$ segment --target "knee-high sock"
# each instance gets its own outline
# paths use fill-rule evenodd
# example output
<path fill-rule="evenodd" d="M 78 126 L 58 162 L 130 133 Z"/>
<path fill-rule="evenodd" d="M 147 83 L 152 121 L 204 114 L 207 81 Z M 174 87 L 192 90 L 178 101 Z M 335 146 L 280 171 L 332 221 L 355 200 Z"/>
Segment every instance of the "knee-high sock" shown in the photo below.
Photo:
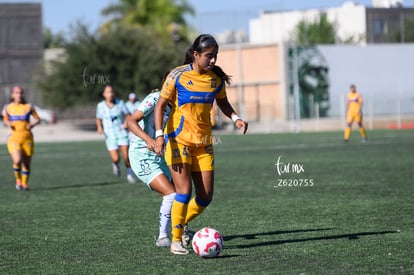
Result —
<path fill-rule="evenodd" d="M 345 128 L 344 135 L 344 140 L 349 140 L 351 133 L 351 126 L 350 128 L 349 126 Z"/>
<path fill-rule="evenodd" d="M 26 171 L 22 170 L 21 175 L 22 173 L 22 184 L 23 186 L 27 186 L 28 184 L 29 177 L 30 175 L 30 171 Z"/>
<path fill-rule="evenodd" d="M 13 164 L 13 168 L 14 174 L 16 181 L 16 183 L 21 184 L 22 176 L 21 171 L 21 167 L 19 165 Z"/>
<path fill-rule="evenodd" d="M 367 135 L 366 136 L 366 131 L 364 127 L 361 127 L 359 128 L 361 137 L 365 139 Z"/>
<path fill-rule="evenodd" d="M 172 206 L 171 212 L 172 234 L 172 241 L 181 241 L 182 236 L 184 228 L 185 220 L 185 219 L 187 212 L 188 202 L 190 201 L 191 195 L 189 194 L 182 194 L 176 193 L 175 199 Z"/>
<path fill-rule="evenodd" d="M 189 203 L 187 211 L 186 219 L 185 220 L 185 224 L 187 224 L 203 212 L 208 205 L 209 205 L 211 201 L 203 201 L 201 200 L 197 197 L 193 197 Z"/>
<path fill-rule="evenodd" d="M 164 196 L 160 207 L 160 215 L 159 234 L 159 238 L 161 238 L 168 237 L 168 233 L 171 227 L 171 210 L 174 199 L 176 194 L 174 193 L 173 193 L 168 195 Z"/>

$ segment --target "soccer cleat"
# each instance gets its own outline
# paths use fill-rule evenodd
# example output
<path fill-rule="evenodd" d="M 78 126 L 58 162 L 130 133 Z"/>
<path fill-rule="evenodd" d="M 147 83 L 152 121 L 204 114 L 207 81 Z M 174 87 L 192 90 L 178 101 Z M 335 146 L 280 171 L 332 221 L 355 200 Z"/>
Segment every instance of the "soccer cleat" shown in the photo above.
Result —
<path fill-rule="evenodd" d="M 112 166 L 113 170 L 113 174 L 116 176 L 120 176 L 120 169 L 118 164 L 113 163 Z"/>
<path fill-rule="evenodd" d="M 22 190 L 27 191 L 29 190 L 28 185 L 26 184 L 22 184 L 21 186 Z"/>
<path fill-rule="evenodd" d="M 18 191 L 23 190 L 23 188 L 21 184 L 17 183 L 16 184 L 16 190 L 20 190 Z"/>
<path fill-rule="evenodd" d="M 170 249 L 171 253 L 175 254 L 176 255 L 185 255 L 189 254 L 189 251 L 183 246 L 181 241 L 173 241 L 171 244 Z"/>
<path fill-rule="evenodd" d="M 367 142 L 367 138 L 362 138 L 361 141 L 361 143 L 366 143 Z"/>
<path fill-rule="evenodd" d="M 137 183 L 136 182 L 134 176 L 132 174 L 128 174 L 127 177 L 127 181 L 131 184 Z"/>
<path fill-rule="evenodd" d="M 187 224 L 184 228 L 184 232 L 182 236 L 182 241 L 183 245 L 187 247 L 191 245 L 191 241 L 195 233 L 196 232 L 188 229 L 188 225 Z"/>
<path fill-rule="evenodd" d="M 171 242 L 169 238 L 167 237 L 163 237 L 165 238 L 161 238 L 157 239 L 155 243 L 157 247 L 167 247 L 171 246 Z"/>

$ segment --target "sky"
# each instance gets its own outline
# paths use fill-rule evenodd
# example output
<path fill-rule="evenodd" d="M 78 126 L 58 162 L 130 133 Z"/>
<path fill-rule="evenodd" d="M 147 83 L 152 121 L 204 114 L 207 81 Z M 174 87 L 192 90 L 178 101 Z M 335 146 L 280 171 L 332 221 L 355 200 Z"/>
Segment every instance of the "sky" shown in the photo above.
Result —
<path fill-rule="evenodd" d="M 195 17 L 188 18 L 188 23 L 201 33 L 209 33 L 214 34 L 221 33 L 226 30 L 245 30 L 248 34 L 249 19 L 258 18 L 261 11 L 268 10 L 285 10 L 319 8 L 337 7 L 342 5 L 346 1 L 330 0 L 321 0 L 317 1 L 303 0 L 200 0 L 187 0 L 189 4 L 193 6 L 196 12 Z M 53 33 L 62 32 L 66 35 L 69 35 L 70 27 L 80 20 L 90 26 L 90 30 L 96 30 L 100 24 L 106 21 L 106 18 L 102 17 L 100 13 L 102 9 L 112 3 L 116 3 L 116 0 L 27 0 L 0 0 L 0 3 L 27 3 L 38 2 L 42 3 L 43 25 L 51 29 Z M 354 2 L 368 6 L 371 6 L 372 0 L 360 0 Z M 404 0 L 404 6 L 414 7 L 414 0 Z"/>

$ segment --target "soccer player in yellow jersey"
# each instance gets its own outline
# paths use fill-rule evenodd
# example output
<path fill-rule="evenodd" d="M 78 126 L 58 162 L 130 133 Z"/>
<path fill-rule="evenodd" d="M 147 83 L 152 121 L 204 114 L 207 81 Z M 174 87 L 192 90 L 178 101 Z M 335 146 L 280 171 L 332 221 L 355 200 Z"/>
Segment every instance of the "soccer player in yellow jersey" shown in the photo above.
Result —
<path fill-rule="evenodd" d="M 33 136 L 31 130 L 36 125 L 40 123 L 40 119 L 33 106 L 25 101 L 23 89 L 19 86 L 13 87 L 9 105 L 8 103 L 5 107 L 3 111 L 4 122 L 10 129 L 7 142 L 7 146 L 13 162 L 13 168 L 16 181 L 16 190 L 28 190 L 28 181 L 30 173 L 30 168 L 31 158 L 33 154 L 34 144 Z M 34 122 L 30 121 L 31 116 L 34 116 Z"/>
<path fill-rule="evenodd" d="M 363 126 L 362 121 L 363 117 L 362 116 L 362 106 L 363 102 L 362 97 L 356 90 L 356 85 L 350 85 L 350 91 L 347 96 L 347 126 L 344 132 L 344 142 L 348 142 L 350 138 L 351 130 L 353 122 L 356 121 L 359 127 L 361 138 L 361 142 L 366 142 L 367 140 L 366 130 Z"/>
<path fill-rule="evenodd" d="M 221 110 L 227 117 L 231 117 L 237 128 L 241 129 L 244 134 L 247 130 L 248 123 L 239 117 L 235 112 L 227 99 L 225 85 L 229 80 L 229 76 L 225 74 L 221 68 L 215 65 L 219 48 L 215 39 L 210 35 L 203 34 L 197 37 L 188 52 L 192 58 L 190 63 L 173 69 L 164 82 L 158 102 L 154 111 L 155 135 L 156 140 L 154 150 L 158 155 L 162 154 L 165 145 L 165 161 L 169 167 L 176 190 L 176 195 L 171 211 L 172 233 L 172 240 L 170 250 L 173 254 L 186 254 L 190 252 L 184 247 L 189 245 L 191 236 L 185 233 L 185 226 L 202 212 L 212 201 L 214 181 L 214 154 L 212 142 L 211 123 L 210 113 L 214 99 Z M 163 132 L 163 112 L 170 101 L 172 108 L 169 119 Z M 195 197 L 191 198 L 192 187 L 194 181 Z"/>

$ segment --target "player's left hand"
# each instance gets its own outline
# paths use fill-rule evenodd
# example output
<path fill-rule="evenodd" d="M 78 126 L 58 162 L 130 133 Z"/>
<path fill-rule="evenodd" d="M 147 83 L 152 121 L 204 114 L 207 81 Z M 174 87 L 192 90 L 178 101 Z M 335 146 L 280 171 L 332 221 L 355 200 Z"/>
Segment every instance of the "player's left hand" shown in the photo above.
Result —
<path fill-rule="evenodd" d="M 164 138 L 161 136 L 160 136 L 156 138 L 155 143 L 154 151 L 158 156 L 162 156 L 164 147 Z"/>
<path fill-rule="evenodd" d="M 241 131 L 244 135 L 247 131 L 248 127 L 248 122 L 245 121 L 241 119 L 238 119 L 235 123 L 236 127 L 241 130 Z"/>
<path fill-rule="evenodd" d="M 155 148 L 155 141 L 156 140 L 153 139 L 149 140 L 145 143 L 147 143 L 147 149 L 150 151 L 154 152 Z"/>

